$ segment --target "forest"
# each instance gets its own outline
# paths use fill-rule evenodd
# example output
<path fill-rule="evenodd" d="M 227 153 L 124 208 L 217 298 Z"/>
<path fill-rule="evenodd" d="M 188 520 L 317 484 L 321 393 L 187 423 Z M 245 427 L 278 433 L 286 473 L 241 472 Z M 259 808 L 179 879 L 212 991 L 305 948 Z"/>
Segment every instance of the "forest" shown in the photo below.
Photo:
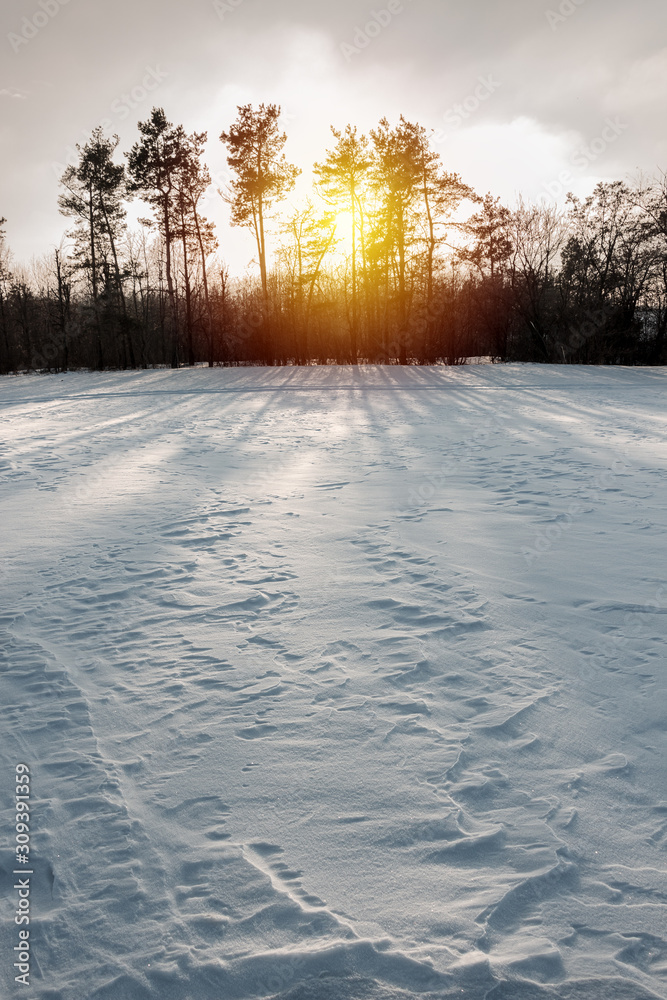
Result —
<path fill-rule="evenodd" d="M 59 248 L 29 265 L 15 265 L 0 218 L 0 374 L 194 365 L 463 364 L 470 359 L 568 364 L 661 365 L 667 361 L 667 173 L 631 181 L 600 182 L 584 200 L 569 194 L 564 208 L 545 201 L 507 206 L 491 194 L 480 195 L 444 166 L 427 129 L 402 117 L 393 125 L 384 117 L 366 136 L 353 126 L 332 130 L 331 147 L 313 167 L 312 191 L 307 198 L 292 199 L 301 170 L 287 159 L 279 105 L 239 106 L 236 120 L 220 134 L 229 167 L 220 183 L 214 183 L 203 158 L 208 133 L 191 133 L 169 121 L 160 107 L 138 125 L 138 140 L 122 158 L 118 139 L 96 128 L 60 178 L 59 209 L 69 226 Z M 232 278 L 218 233 L 205 213 L 213 198 L 222 198 L 230 208 L 232 225 L 249 228 L 255 243 L 254 272 Z M 128 225 L 127 206 L 136 198 L 147 212 L 134 229 Z"/>

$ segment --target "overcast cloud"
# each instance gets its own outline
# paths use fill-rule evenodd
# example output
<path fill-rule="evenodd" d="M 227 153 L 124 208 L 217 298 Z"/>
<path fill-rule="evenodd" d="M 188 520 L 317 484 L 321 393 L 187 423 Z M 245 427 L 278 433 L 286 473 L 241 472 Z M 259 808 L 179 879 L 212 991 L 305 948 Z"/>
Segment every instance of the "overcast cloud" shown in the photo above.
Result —
<path fill-rule="evenodd" d="M 511 203 L 520 192 L 529 199 L 590 191 L 596 181 L 667 168 L 667 12 L 664 0 L 563 0 L 453 3 L 446 0 L 378 0 L 374 3 L 250 0 L 114 0 L 3 0 L 0 16 L 0 216 L 6 215 L 9 242 L 17 258 L 25 260 L 58 244 L 68 224 L 57 212 L 58 176 L 79 143 L 100 123 L 121 136 L 121 149 L 128 150 L 136 138 L 136 121 L 146 118 L 153 104 L 164 107 L 170 121 L 209 132 L 208 164 L 213 172 L 224 170 L 225 154 L 217 136 L 235 117 L 237 103 L 276 102 L 283 106 L 289 158 L 307 171 L 330 143 L 329 125 L 344 126 L 349 120 L 367 130 L 384 114 L 394 121 L 400 113 L 432 129 L 446 165 L 483 193 L 489 190 Z M 221 251 L 238 271 L 249 261 L 253 250 L 242 234 L 228 232 L 223 202 L 212 196 L 209 214 L 219 225 Z"/>

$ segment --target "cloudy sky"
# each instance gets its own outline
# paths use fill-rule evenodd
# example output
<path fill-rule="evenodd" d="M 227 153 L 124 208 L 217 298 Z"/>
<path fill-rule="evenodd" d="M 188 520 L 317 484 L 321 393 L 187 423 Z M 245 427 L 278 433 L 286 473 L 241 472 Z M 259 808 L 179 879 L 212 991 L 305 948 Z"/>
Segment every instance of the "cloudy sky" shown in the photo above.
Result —
<path fill-rule="evenodd" d="M 511 204 L 520 192 L 528 199 L 561 197 L 568 190 L 588 194 L 596 181 L 667 169 L 667 6 L 663 0 L 474 0 L 395 0 L 318 2 L 311 0 L 1 0 L 0 30 L 0 216 L 6 215 L 8 239 L 16 259 L 26 261 L 57 246 L 68 224 L 57 212 L 58 176 L 98 123 L 121 137 L 121 150 L 129 150 L 136 137 L 136 122 L 147 117 L 153 104 L 164 107 L 171 122 L 209 132 L 207 163 L 222 180 L 226 154 L 217 136 L 234 120 L 237 104 L 271 102 L 282 105 L 289 159 L 303 168 L 305 177 L 330 143 L 329 126 L 353 122 L 366 131 L 384 115 L 394 122 L 401 113 L 431 129 L 446 166 L 482 193 L 490 190 Z M 225 205 L 212 193 L 207 212 L 217 223 L 222 252 L 237 273 L 250 262 L 253 247 L 245 234 L 229 230 Z"/>

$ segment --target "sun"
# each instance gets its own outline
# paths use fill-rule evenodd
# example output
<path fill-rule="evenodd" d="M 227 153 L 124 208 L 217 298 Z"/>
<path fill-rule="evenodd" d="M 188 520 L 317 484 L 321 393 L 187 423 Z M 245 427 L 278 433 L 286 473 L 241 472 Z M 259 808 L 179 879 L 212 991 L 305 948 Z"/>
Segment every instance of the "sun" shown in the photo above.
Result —
<path fill-rule="evenodd" d="M 353 217 L 351 212 L 347 211 L 341 211 L 336 214 L 336 238 L 338 242 L 338 252 L 346 256 L 351 255 L 353 250 Z"/>

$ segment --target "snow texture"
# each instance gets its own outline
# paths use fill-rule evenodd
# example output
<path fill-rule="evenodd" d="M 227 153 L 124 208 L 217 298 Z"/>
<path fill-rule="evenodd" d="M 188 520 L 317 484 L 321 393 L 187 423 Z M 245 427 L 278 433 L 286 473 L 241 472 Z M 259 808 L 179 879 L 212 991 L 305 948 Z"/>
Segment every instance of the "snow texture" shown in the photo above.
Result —
<path fill-rule="evenodd" d="M 6 378 L 0 383 L 2 512 L 1 968 L 3 993 L 38 1000 L 454 1000 L 640 1000 L 667 997 L 667 582 L 665 578 L 667 370 L 488 365 L 459 368 L 206 369 Z M 32 987 L 13 984 L 13 781 L 20 760 L 33 774 Z"/>

